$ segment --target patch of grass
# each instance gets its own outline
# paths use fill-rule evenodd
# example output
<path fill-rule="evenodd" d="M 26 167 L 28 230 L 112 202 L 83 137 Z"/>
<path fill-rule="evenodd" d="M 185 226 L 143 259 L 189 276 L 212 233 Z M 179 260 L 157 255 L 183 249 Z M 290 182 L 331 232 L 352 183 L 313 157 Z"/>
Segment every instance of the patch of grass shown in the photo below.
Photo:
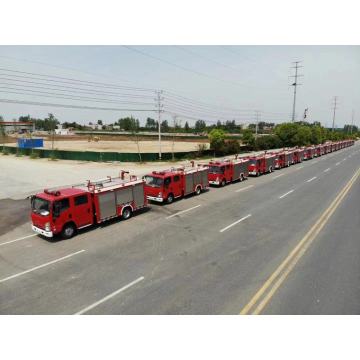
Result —
<path fill-rule="evenodd" d="M 30 155 L 30 158 L 33 159 L 38 159 L 39 157 L 39 153 L 37 151 L 33 151 Z"/>

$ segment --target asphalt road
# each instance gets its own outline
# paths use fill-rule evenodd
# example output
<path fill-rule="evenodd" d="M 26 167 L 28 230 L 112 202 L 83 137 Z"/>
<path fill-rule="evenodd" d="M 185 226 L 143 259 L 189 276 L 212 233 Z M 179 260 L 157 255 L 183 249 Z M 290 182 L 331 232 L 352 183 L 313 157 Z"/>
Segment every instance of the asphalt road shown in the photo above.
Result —
<path fill-rule="evenodd" d="M 150 210 L 134 217 L 126 222 L 114 221 L 105 226 L 92 228 L 67 241 L 50 241 L 32 235 L 29 222 L 19 221 L 19 225 L 0 236 L 0 314 L 239 314 L 265 284 L 270 285 L 247 314 L 260 307 L 263 314 L 359 314 L 360 258 L 359 230 L 360 178 L 353 178 L 359 167 L 360 145 L 355 146 L 263 176 L 217 189 L 164 206 L 152 205 Z M 269 281 L 282 263 L 328 209 L 333 208 L 333 201 L 352 178 L 353 183 L 307 249 L 290 271 L 287 265 L 274 281 Z"/>

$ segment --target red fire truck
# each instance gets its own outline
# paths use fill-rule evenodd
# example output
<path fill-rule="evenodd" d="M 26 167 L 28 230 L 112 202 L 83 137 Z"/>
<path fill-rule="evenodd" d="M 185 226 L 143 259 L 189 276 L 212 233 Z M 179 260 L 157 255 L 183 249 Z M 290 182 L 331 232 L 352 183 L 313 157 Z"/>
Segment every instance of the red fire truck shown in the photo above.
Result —
<path fill-rule="evenodd" d="M 209 170 L 208 174 L 209 184 L 219 186 L 223 186 L 227 183 L 239 180 L 242 181 L 248 177 L 248 169 L 249 159 L 245 158 L 240 158 L 232 160 L 228 159 L 224 159 L 220 161 L 212 161 L 208 163 Z"/>
<path fill-rule="evenodd" d="M 309 146 L 304 149 L 304 160 L 306 160 L 313 159 L 315 154 L 315 148 L 313 146 Z"/>
<path fill-rule="evenodd" d="M 175 198 L 179 198 L 194 193 L 198 195 L 209 186 L 208 175 L 208 168 L 201 166 L 195 167 L 192 161 L 192 167 L 188 168 L 183 167 L 179 168 L 172 168 L 168 170 L 158 171 L 154 171 L 144 177 L 146 183 L 145 188 L 147 199 L 158 202 L 172 203 Z"/>
<path fill-rule="evenodd" d="M 275 157 L 275 163 L 274 167 L 275 169 L 279 169 L 284 167 L 288 167 L 293 164 L 295 163 L 294 151 L 292 150 L 287 150 L 285 151 L 281 151 L 277 153 L 274 153 Z"/>
<path fill-rule="evenodd" d="M 272 172 L 275 168 L 275 157 L 277 157 L 273 154 L 265 154 L 260 156 L 250 157 L 249 160 L 249 164 L 248 168 L 249 172 L 249 175 L 260 176 L 260 175 L 268 172 Z"/>
<path fill-rule="evenodd" d="M 294 149 L 294 163 L 301 163 L 303 161 L 304 157 L 304 149 L 302 148 L 296 148 L 298 149 Z"/>
<path fill-rule="evenodd" d="M 88 181 L 84 184 L 76 185 L 72 187 L 53 190 L 49 190 L 45 189 L 44 192 L 37 194 L 31 198 L 31 210 L 32 229 L 37 233 L 50 238 L 57 234 L 61 234 L 65 238 L 70 238 L 75 234 L 77 230 L 95 224 L 100 223 L 112 218 L 121 217 L 125 220 L 130 218 L 133 212 L 147 206 L 147 201 L 144 186 L 145 182 L 139 179 L 135 176 L 125 179 L 125 172 L 122 172 L 120 177 L 113 178 L 111 177 L 95 181 Z"/>

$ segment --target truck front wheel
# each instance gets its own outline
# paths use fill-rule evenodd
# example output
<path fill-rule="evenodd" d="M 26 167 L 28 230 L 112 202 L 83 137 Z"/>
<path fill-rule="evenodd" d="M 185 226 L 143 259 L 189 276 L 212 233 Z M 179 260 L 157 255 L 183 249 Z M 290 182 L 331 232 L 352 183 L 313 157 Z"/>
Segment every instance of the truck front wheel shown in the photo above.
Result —
<path fill-rule="evenodd" d="M 174 195 L 171 193 L 170 193 L 167 198 L 167 203 L 169 204 L 173 202 L 174 200 Z"/>
<path fill-rule="evenodd" d="M 64 239 L 69 239 L 75 235 L 76 229 L 74 225 L 70 223 L 69 224 L 65 224 L 62 230 L 61 234 Z"/>
<path fill-rule="evenodd" d="M 123 209 L 122 216 L 123 220 L 126 220 L 130 218 L 132 214 L 131 208 L 129 207 L 127 207 Z"/>

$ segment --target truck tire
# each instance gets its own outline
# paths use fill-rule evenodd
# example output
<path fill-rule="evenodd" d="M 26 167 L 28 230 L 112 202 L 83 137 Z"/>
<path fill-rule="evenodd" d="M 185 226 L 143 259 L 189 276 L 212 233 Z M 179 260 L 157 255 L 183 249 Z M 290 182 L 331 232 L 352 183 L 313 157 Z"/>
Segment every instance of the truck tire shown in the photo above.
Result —
<path fill-rule="evenodd" d="M 65 224 L 62 230 L 61 234 L 62 238 L 67 239 L 69 239 L 74 236 L 76 232 L 76 228 L 75 227 L 72 223 L 67 223 L 69 224 Z"/>
<path fill-rule="evenodd" d="M 272 173 L 273 170 L 271 165 L 269 168 L 269 173 Z"/>
<path fill-rule="evenodd" d="M 224 179 L 226 178 L 222 179 L 220 186 L 221 184 L 221 187 L 224 187 L 226 184 L 226 180 Z"/>
<path fill-rule="evenodd" d="M 240 176 L 240 182 L 243 182 L 244 180 L 244 176 L 242 173 Z"/>
<path fill-rule="evenodd" d="M 123 209 L 122 214 L 122 219 L 125 220 L 129 219 L 132 215 L 132 211 L 130 207 L 127 207 Z"/>
<path fill-rule="evenodd" d="M 201 186 L 197 186 L 195 192 L 196 195 L 200 195 L 201 193 Z"/>
<path fill-rule="evenodd" d="M 166 202 L 169 204 L 173 202 L 174 200 L 174 195 L 171 193 L 170 193 L 167 198 Z"/>

